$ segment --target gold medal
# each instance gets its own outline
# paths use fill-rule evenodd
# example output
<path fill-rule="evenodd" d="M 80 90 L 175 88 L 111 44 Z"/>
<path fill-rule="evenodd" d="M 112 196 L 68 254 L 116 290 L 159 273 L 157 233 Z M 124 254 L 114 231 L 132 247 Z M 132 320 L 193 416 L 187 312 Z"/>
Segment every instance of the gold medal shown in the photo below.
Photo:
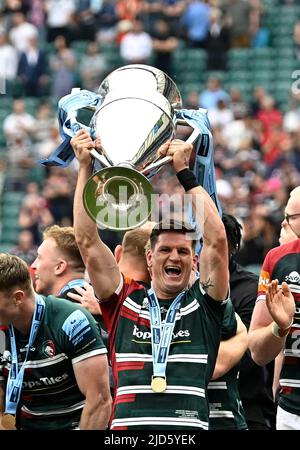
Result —
<path fill-rule="evenodd" d="M 1 423 L 4 429 L 10 430 L 15 429 L 15 416 L 8 414 L 4 414 L 2 417 Z"/>
<path fill-rule="evenodd" d="M 166 389 L 167 387 L 166 378 L 160 377 L 156 377 L 152 376 L 151 387 L 152 391 L 156 393 L 163 393 Z"/>

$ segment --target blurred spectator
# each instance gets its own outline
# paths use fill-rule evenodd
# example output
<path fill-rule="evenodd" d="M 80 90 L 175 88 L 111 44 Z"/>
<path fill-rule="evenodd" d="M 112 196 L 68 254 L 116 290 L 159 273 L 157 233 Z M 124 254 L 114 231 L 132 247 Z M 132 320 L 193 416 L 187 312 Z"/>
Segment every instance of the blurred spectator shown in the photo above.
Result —
<path fill-rule="evenodd" d="M 209 25 L 210 12 L 210 8 L 209 3 L 201 0 L 192 0 L 188 5 L 185 10 L 181 18 L 181 23 L 185 30 L 187 40 L 190 47 L 198 47 L 203 48 L 207 37 Z"/>
<path fill-rule="evenodd" d="M 13 26 L 9 33 L 9 37 L 11 42 L 20 54 L 21 53 L 27 50 L 29 46 L 30 39 L 34 38 L 38 38 L 38 29 L 32 24 L 26 21 L 24 14 L 20 12 L 18 12 L 13 15 Z"/>
<path fill-rule="evenodd" d="M 218 126 L 218 127 L 222 128 L 226 125 L 232 122 L 234 118 L 231 110 L 228 105 L 228 102 L 226 102 L 222 99 L 221 99 L 217 101 L 217 103 L 216 107 L 209 110 L 208 116 L 212 127 Z"/>
<path fill-rule="evenodd" d="M 43 204 L 44 202 L 43 198 L 39 192 L 39 188 L 37 183 L 35 182 L 29 182 L 26 187 L 26 192 L 23 198 L 22 203 L 22 208 L 25 207 L 30 207 L 35 204 L 37 205 L 39 204 Z"/>
<path fill-rule="evenodd" d="M 59 131 L 58 124 L 52 120 L 47 131 L 47 136 L 41 141 L 35 144 L 35 151 L 38 159 L 41 159 L 48 158 L 53 151 L 61 144 L 61 137 Z M 49 170 L 49 168 L 45 169 Z"/>
<path fill-rule="evenodd" d="M 45 95 L 45 89 L 49 82 L 46 53 L 38 48 L 38 44 L 37 37 L 28 38 L 28 46 L 26 50 L 21 53 L 18 66 L 18 76 L 23 87 L 23 93 L 28 96 L 38 96 Z"/>
<path fill-rule="evenodd" d="M 186 0 L 161 0 L 161 6 L 162 18 L 167 21 L 170 27 L 172 35 L 179 37 L 183 37 L 182 36 L 181 18 L 185 10 L 186 4 Z"/>
<path fill-rule="evenodd" d="M 259 85 L 254 88 L 252 96 L 251 109 L 253 116 L 254 114 L 255 117 L 262 108 L 262 103 L 264 99 L 267 95 L 267 93 L 265 89 L 265 87 Z"/>
<path fill-rule="evenodd" d="M 254 139 L 255 135 L 255 131 L 253 129 L 253 119 L 246 110 L 244 115 L 240 114 L 239 118 L 225 124 L 221 132 L 221 136 L 224 144 L 236 152 L 243 146 L 244 142 L 250 142 Z"/>
<path fill-rule="evenodd" d="M 116 8 L 115 0 L 103 0 L 101 8 L 97 15 L 96 21 L 97 41 L 102 42 L 113 42 L 115 38 L 116 34 L 116 27 L 119 19 Z"/>
<path fill-rule="evenodd" d="M 294 27 L 294 32 L 293 36 L 294 40 L 294 48 L 295 56 L 297 60 L 300 60 L 300 21 L 297 21 Z"/>
<path fill-rule="evenodd" d="M 35 130 L 36 123 L 34 117 L 30 114 L 26 112 L 24 101 L 20 99 L 13 100 L 12 109 L 12 113 L 7 116 L 3 123 L 3 130 L 5 134 L 6 138 L 9 142 L 14 142 L 17 137 L 25 140 L 30 138 L 33 134 Z"/>
<path fill-rule="evenodd" d="M 47 15 L 46 25 L 47 31 L 47 42 L 53 42 L 59 36 L 63 36 L 70 41 L 71 35 L 71 31 L 70 26 L 73 20 L 73 16 L 75 12 L 75 4 L 74 0 L 47 0 L 45 3 L 45 7 Z"/>
<path fill-rule="evenodd" d="M 117 0 L 116 3 L 116 9 L 118 16 L 120 20 L 127 20 L 133 22 L 136 20 L 139 14 L 141 8 L 142 0 Z"/>
<path fill-rule="evenodd" d="M 65 95 L 69 94 L 74 86 L 75 79 L 75 75 L 74 71 L 76 62 L 75 53 L 70 49 L 65 37 L 60 35 L 55 38 L 55 54 L 52 54 L 50 58 L 50 67 L 53 71 L 53 75 L 52 92 L 54 97 L 59 99 Z"/>
<path fill-rule="evenodd" d="M 250 26 L 251 48 L 259 48 L 266 47 L 269 42 L 270 33 L 268 29 L 262 26 L 263 6 L 260 0 L 251 0 L 250 22 Z"/>
<path fill-rule="evenodd" d="M 229 101 L 230 99 L 229 94 L 223 89 L 222 89 L 220 80 L 216 77 L 209 77 L 207 85 L 207 89 L 202 92 L 199 97 L 199 106 L 208 110 L 216 108 L 218 100 Z"/>
<path fill-rule="evenodd" d="M 227 17 L 227 22 L 230 28 L 231 40 L 231 47 L 235 47 L 239 48 L 246 47 L 250 47 L 250 15 L 251 9 L 250 2 L 245 0 L 226 0 L 224 7 Z"/>
<path fill-rule="evenodd" d="M 154 24 L 154 29 L 152 35 L 153 57 L 153 65 L 159 69 L 163 71 L 171 77 L 173 77 L 173 71 L 172 52 L 177 48 L 178 42 L 176 38 L 171 33 L 169 25 L 167 21 L 163 19 L 157 19 Z"/>
<path fill-rule="evenodd" d="M 142 22 L 136 19 L 132 24 L 132 30 L 127 33 L 123 38 L 120 45 L 120 54 L 122 58 L 126 64 L 147 64 L 148 60 L 150 57 L 152 50 L 152 41 L 150 35 L 144 31 L 144 28 Z"/>
<path fill-rule="evenodd" d="M 30 0 L 29 5 L 30 9 L 27 16 L 28 16 L 30 22 L 36 26 L 42 34 L 44 32 L 45 20 L 45 8 L 44 1 L 42 0 Z"/>
<path fill-rule="evenodd" d="M 282 119 L 283 119 L 281 111 L 275 106 L 275 99 L 270 96 L 265 96 L 261 101 L 261 110 L 257 113 L 257 117 L 260 122 L 262 123 L 264 131 L 268 132 L 273 124 L 276 125 L 281 125 L 282 123 Z"/>
<path fill-rule="evenodd" d="M 32 233 L 34 244 L 38 246 L 42 241 L 42 233 L 45 228 L 53 224 L 54 224 L 54 219 L 47 206 L 47 202 L 42 196 L 29 194 L 23 201 L 19 217 L 19 225 L 22 230 L 28 230 Z"/>
<path fill-rule="evenodd" d="M 238 263 L 245 267 L 252 265 L 261 265 L 267 252 L 272 248 L 278 245 L 278 234 L 275 227 L 279 225 L 272 219 L 272 210 L 268 209 L 267 205 L 257 205 L 252 211 L 249 217 L 244 222 L 242 247 L 236 259 Z"/>
<path fill-rule="evenodd" d="M 75 185 L 75 180 L 73 172 L 69 169 L 51 168 L 49 176 L 45 183 L 43 190 L 43 197 L 46 199 L 49 210 L 53 216 L 55 223 L 62 226 L 71 226 L 73 222 L 73 201 Z"/>
<path fill-rule="evenodd" d="M 37 253 L 37 246 L 35 245 L 34 244 L 32 232 L 27 230 L 24 230 L 19 233 L 17 245 L 10 249 L 9 253 L 17 256 L 24 260 L 28 265 L 31 265 L 34 260 L 36 259 Z"/>
<path fill-rule="evenodd" d="M 283 118 L 282 114 L 275 106 L 275 102 L 273 98 L 269 96 L 267 96 L 262 100 L 261 105 L 262 109 L 258 112 L 257 117 L 262 126 L 262 132 L 261 147 L 263 151 L 264 155 L 264 159 L 267 164 L 271 165 L 277 157 L 279 153 L 279 144 L 281 140 L 285 138 L 285 134 L 282 130 L 282 122 Z"/>
<path fill-rule="evenodd" d="M 144 0 L 141 5 L 140 14 L 139 12 L 139 17 L 142 21 L 144 23 L 145 29 L 148 33 L 152 35 L 152 33 L 154 30 L 154 25 L 157 20 L 163 18 L 162 13 L 163 5 L 161 1 L 159 0 Z"/>
<path fill-rule="evenodd" d="M 76 39 L 81 40 L 87 40 L 94 41 L 95 39 L 96 25 L 95 27 L 96 18 L 96 14 L 100 11 L 102 4 L 102 0 L 74 0 L 76 9 L 75 18 L 76 26 Z"/>
<path fill-rule="evenodd" d="M 229 107 L 231 110 L 235 119 L 238 119 L 244 116 L 249 112 L 248 109 L 249 109 L 247 103 L 243 100 L 241 91 L 239 89 L 232 87 L 229 92 L 231 99 L 230 104 L 229 102 Z"/>
<path fill-rule="evenodd" d="M 300 130 L 300 94 L 297 94 L 292 96 L 289 110 L 285 113 L 283 120 L 283 130 L 291 133 L 296 132 Z"/>
<path fill-rule="evenodd" d="M 213 7 L 210 11 L 210 19 L 208 31 L 207 36 L 205 43 L 205 47 L 207 51 L 207 70 L 226 70 L 227 66 L 227 52 L 230 47 L 230 32 L 227 26 L 223 23 L 221 10 Z"/>
<path fill-rule="evenodd" d="M 25 0 L 3 0 L 1 1 L 2 5 L 2 8 L 3 12 L 9 16 L 14 13 L 17 12 L 21 12 L 25 14 L 27 13 L 29 6 L 28 4 L 29 2 Z"/>
<path fill-rule="evenodd" d="M 16 76 L 18 63 L 18 55 L 16 50 L 13 46 L 9 44 L 7 34 L 3 33 L 0 33 L 0 78 L 10 81 L 14 80 Z"/>
<path fill-rule="evenodd" d="M 196 109 L 196 111 L 199 107 L 199 94 L 197 91 L 193 90 L 194 91 L 190 91 L 184 100 L 184 107 L 188 109 Z"/>
<path fill-rule="evenodd" d="M 6 184 L 6 188 L 9 190 L 23 191 L 30 177 L 30 170 L 35 166 L 36 162 L 36 158 L 33 152 L 33 149 L 30 141 L 23 136 L 15 134 L 12 140 L 8 141 L 6 157 L 7 163 Z"/>
<path fill-rule="evenodd" d="M 93 91 L 97 91 L 100 84 L 106 75 L 108 70 L 108 65 L 106 59 L 104 55 L 100 53 L 100 49 L 98 43 L 94 41 L 88 43 L 88 45 L 86 54 L 83 55 L 81 59 L 79 69 L 83 88 Z"/>
<path fill-rule="evenodd" d="M 41 144 L 50 137 L 50 128 L 54 125 L 54 121 L 57 125 L 57 121 L 54 118 L 53 114 L 51 110 L 51 107 L 48 101 L 41 101 L 37 107 L 35 118 L 36 120 L 34 136 L 34 140 L 37 145 Z M 35 153 L 39 154 L 39 150 Z"/>
<path fill-rule="evenodd" d="M 260 26 L 259 23 L 257 23 L 252 25 L 251 30 L 251 47 L 254 48 L 260 48 L 267 47 L 269 43 L 270 35 L 269 30 L 265 28 Z"/>

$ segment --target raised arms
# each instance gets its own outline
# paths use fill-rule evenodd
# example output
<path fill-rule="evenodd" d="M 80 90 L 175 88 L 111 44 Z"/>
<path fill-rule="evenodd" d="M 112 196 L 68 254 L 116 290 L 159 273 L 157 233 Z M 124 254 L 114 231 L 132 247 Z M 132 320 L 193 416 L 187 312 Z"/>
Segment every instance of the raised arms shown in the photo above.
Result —
<path fill-rule="evenodd" d="M 83 203 L 83 191 L 86 183 L 91 175 L 91 161 L 90 150 L 96 147 L 88 132 L 81 129 L 71 141 L 72 146 L 79 162 L 79 169 L 74 201 L 74 225 L 76 240 L 96 293 L 102 299 L 109 298 L 116 290 L 120 282 L 120 273 L 114 256 L 110 250 L 100 239 L 95 222 L 90 219 L 85 210 Z"/>

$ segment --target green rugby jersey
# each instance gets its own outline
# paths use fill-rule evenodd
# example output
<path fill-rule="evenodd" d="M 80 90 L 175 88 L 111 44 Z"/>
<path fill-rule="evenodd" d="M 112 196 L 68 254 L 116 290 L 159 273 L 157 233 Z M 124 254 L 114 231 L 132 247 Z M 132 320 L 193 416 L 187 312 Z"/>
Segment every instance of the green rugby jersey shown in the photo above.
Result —
<path fill-rule="evenodd" d="M 247 429 L 247 424 L 245 419 L 245 415 L 240 398 L 238 383 L 238 366 L 235 366 L 223 376 L 210 382 L 208 386 L 208 396 L 210 409 L 209 420 L 209 430 L 221 430 L 230 429 L 234 430 L 239 429 Z M 233 312 L 233 306 L 230 300 L 226 305 L 222 326 L 222 340 L 226 340 L 235 335 L 237 327 L 237 322 L 232 320 Z"/>
<path fill-rule="evenodd" d="M 97 323 L 88 311 L 82 307 L 69 301 L 49 295 L 45 300 L 45 309 L 42 321 L 37 336 L 30 349 L 25 367 L 21 396 L 17 413 L 17 426 L 22 429 L 41 429 L 48 430 L 73 428 L 78 425 L 85 400 L 77 385 L 73 369 L 73 364 L 90 357 L 107 352 L 102 340 Z M 15 329 L 19 361 L 20 366 L 24 360 L 29 337 L 23 338 Z M 8 336 L 2 363 L 4 377 L 7 378 L 11 363 L 10 344 Z"/>
<path fill-rule="evenodd" d="M 201 291 L 197 282 L 189 289 L 181 302 L 180 308 L 177 312 L 166 369 L 167 387 L 166 392 L 159 394 L 153 392 L 150 385 L 153 372 L 149 304 L 144 287 L 131 280 L 124 279 L 114 296 L 108 301 L 101 304 L 102 313 L 110 336 L 110 345 L 112 364 L 115 380 L 115 394 L 111 424 L 112 430 L 131 429 L 208 429 L 208 416 L 207 385 L 212 375 L 219 346 L 224 309 L 224 305 L 211 299 Z M 163 320 L 172 301 L 160 301 L 161 313 Z"/>

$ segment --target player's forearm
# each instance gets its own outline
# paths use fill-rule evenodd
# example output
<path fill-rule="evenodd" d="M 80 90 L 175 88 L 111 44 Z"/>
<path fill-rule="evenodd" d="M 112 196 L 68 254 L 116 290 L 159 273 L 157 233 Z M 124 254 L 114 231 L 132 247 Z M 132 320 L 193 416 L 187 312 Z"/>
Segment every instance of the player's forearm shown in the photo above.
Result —
<path fill-rule="evenodd" d="M 104 430 L 107 428 L 109 420 L 111 413 L 111 400 L 110 396 L 103 398 L 102 396 L 98 396 L 98 398 L 87 399 L 81 415 L 80 426 L 79 425 L 80 430 Z"/>
<path fill-rule="evenodd" d="M 272 324 L 262 328 L 251 330 L 250 328 L 249 335 L 249 348 L 251 352 L 251 356 L 255 363 L 259 365 L 264 365 L 275 359 L 280 352 L 283 348 L 286 340 L 286 336 L 281 338 L 277 337 L 272 334 Z"/>
<path fill-rule="evenodd" d="M 233 367 L 237 365 L 243 356 L 246 351 L 248 347 L 248 339 L 247 330 L 245 326 L 241 320 L 236 313 L 237 324 L 238 322 L 238 327 L 236 335 L 229 339 L 221 342 L 219 348 L 217 359 L 212 379 L 216 379 L 224 375 Z"/>
<path fill-rule="evenodd" d="M 83 202 L 83 194 L 84 188 L 89 178 L 90 174 L 90 169 L 85 166 L 79 168 L 76 190 L 74 198 L 74 225 L 76 240 L 79 246 L 80 250 L 84 249 L 89 246 L 95 243 L 95 239 L 98 239 L 97 227 L 94 221 L 92 221 L 85 210 Z"/>

